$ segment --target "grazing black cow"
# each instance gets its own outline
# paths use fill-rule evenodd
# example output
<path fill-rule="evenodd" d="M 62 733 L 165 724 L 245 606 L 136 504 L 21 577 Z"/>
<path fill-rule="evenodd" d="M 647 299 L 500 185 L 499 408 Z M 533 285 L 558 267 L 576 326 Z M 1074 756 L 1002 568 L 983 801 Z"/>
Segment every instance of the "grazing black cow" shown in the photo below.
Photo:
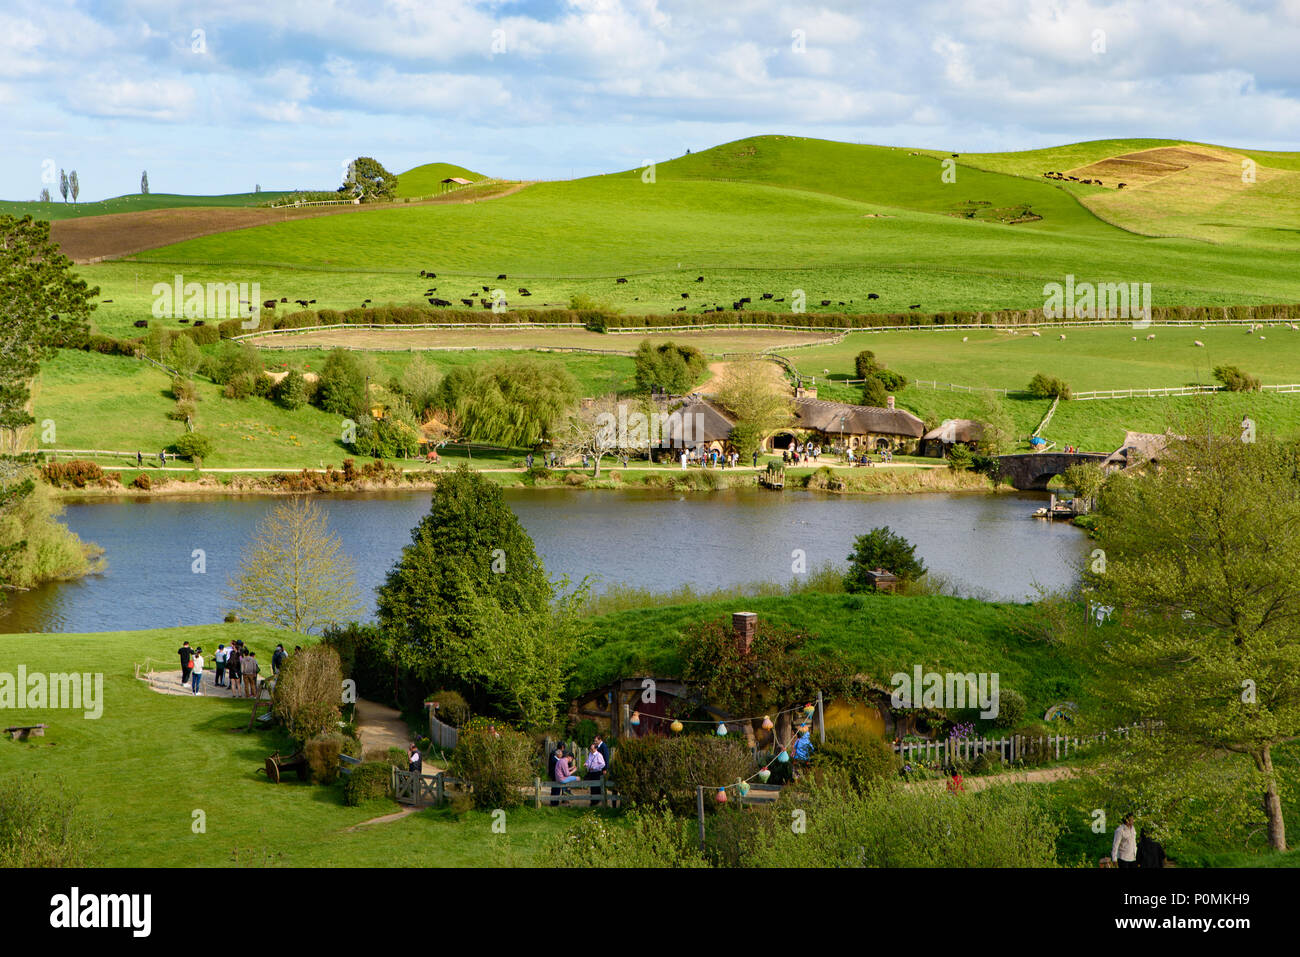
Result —
<path fill-rule="evenodd" d="M 780 297 L 773 300 L 776 302 L 783 302 L 785 301 L 784 297 Z"/>
<path fill-rule="evenodd" d="M 831 301 L 829 300 L 822 300 L 820 304 L 824 307 L 827 306 L 831 305 Z"/>
<path fill-rule="evenodd" d="M 703 282 L 705 281 L 705 277 L 701 276 L 700 276 L 694 281 L 699 282 Z"/>
<path fill-rule="evenodd" d="M 277 303 L 275 299 L 271 299 L 263 302 L 263 308 L 273 309 L 276 308 Z"/>
<path fill-rule="evenodd" d="M 761 295 L 761 298 L 765 300 L 769 300 L 773 298 L 773 293 L 768 292 Z"/>
<path fill-rule="evenodd" d="M 132 324 L 137 328 L 148 328 L 148 320 L 137 320 Z"/>
<path fill-rule="evenodd" d="M 507 275 L 505 274 L 500 274 L 497 276 L 497 280 L 503 280 L 507 279 Z"/>
<path fill-rule="evenodd" d="M 1127 184 L 1122 182 L 1117 184 L 1117 189 L 1121 189 L 1125 188 Z"/>
<path fill-rule="evenodd" d="M 283 297 L 280 299 L 280 303 L 288 303 L 288 301 L 287 297 Z"/>
<path fill-rule="evenodd" d="M 681 306 L 676 309 L 677 312 L 683 312 L 687 309 L 686 308 L 685 306 Z"/>
<path fill-rule="evenodd" d="M 959 154 L 954 153 L 950 155 L 953 157 L 951 158 L 958 158 Z"/>
<path fill-rule="evenodd" d="M 181 318 L 177 321 L 182 324 L 186 324 L 190 322 L 190 320 L 186 318 Z"/>
<path fill-rule="evenodd" d="M 303 300 L 299 299 L 301 300 L 296 300 L 296 303 L 305 308 L 309 304 L 307 300 Z"/>
<path fill-rule="evenodd" d="M 917 309 L 921 308 L 921 304 L 911 304 L 913 305 L 909 305 L 909 309 Z"/>
<path fill-rule="evenodd" d="M 440 307 L 445 307 L 450 306 L 453 304 L 448 300 L 437 298 L 431 300 L 433 305 Z"/>
<path fill-rule="evenodd" d="M 204 326 L 206 321 L 202 320 L 197 320 L 192 324 L 196 327 Z"/>
<path fill-rule="evenodd" d="M 525 287 L 521 287 L 517 290 L 521 296 L 531 296 L 531 292 Z"/>
<path fill-rule="evenodd" d="M 111 299 L 104 299 L 106 300 L 102 300 L 102 303 L 107 304 L 112 303 L 115 301 Z"/>
<path fill-rule="evenodd" d="M 749 303 L 752 301 L 750 297 L 743 297 L 738 301 L 745 304 Z"/>
<path fill-rule="evenodd" d="M 418 274 L 420 278 L 426 278 L 427 274 L 425 270 L 421 270 Z"/>
<path fill-rule="evenodd" d="M 879 295 L 875 293 L 868 293 L 868 300 L 875 300 L 879 299 Z"/>
<path fill-rule="evenodd" d="M 733 302 L 733 310 L 743 310 L 743 304 L 738 301 L 735 302 Z"/>
<path fill-rule="evenodd" d="M 680 294 L 683 299 L 689 298 L 689 293 L 685 292 L 683 292 Z"/>
<path fill-rule="evenodd" d="M 316 299 L 312 299 L 308 301 L 308 304 L 316 304 L 317 300 Z"/>
<path fill-rule="evenodd" d="M 474 303 L 474 299 L 464 298 L 460 301 L 466 306 L 471 308 Z"/>
<path fill-rule="evenodd" d="M 616 278 L 616 284 L 624 284 L 628 282 L 627 278 L 622 277 Z"/>

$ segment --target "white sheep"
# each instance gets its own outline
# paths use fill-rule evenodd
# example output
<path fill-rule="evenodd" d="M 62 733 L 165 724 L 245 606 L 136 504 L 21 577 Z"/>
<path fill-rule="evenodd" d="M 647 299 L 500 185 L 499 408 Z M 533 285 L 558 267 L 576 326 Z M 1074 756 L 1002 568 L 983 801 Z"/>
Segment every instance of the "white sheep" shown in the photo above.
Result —
<path fill-rule="evenodd" d="M 1031 330 L 1031 335 L 1035 337 L 1040 337 L 1041 333 L 1037 330 L 1033 330 L 1032 332 Z"/>
<path fill-rule="evenodd" d="M 1267 338 L 1263 335 L 1260 335 L 1259 338 L 1260 340 L 1264 340 Z"/>
<path fill-rule="evenodd" d="M 1133 336 L 1132 338 L 1131 336 L 1131 341 L 1137 341 L 1137 337 Z"/>
<path fill-rule="evenodd" d="M 1194 346 L 1199 347 L 1204 347 L 1204 343 L 1198 340 L 1194 340 Z"/>
<path fill-rule="evenodd" d="M 1146 338 L 1147 342 L 1155 339 L 1156 338 L 1155 334 L 1149 334 Z"/>
<path fill-rule="evenodd" d="M 1060 334 L 1059 337 L 1060 340 L 1064 340 L 1066 339 L 1066 335 L 1064 334 Z"/>
<path fill-rule="evenodd" d="M 963 336 L 961 341 L 964 343 L 968 341 L 968 337 L 967 336 Z"/>

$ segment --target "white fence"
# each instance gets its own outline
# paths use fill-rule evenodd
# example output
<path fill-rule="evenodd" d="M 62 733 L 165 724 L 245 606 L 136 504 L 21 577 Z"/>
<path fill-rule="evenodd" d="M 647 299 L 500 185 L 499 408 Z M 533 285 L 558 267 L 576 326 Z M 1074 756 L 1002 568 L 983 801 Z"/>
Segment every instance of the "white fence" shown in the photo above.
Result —
<path fill-rule="evenodd" d="M 893 742 L 893 749 L 905 762 L 916 761 L 949 765 L 955 760 L 971 761 L 986 752 L 997 752 L 1004 762 L 1012 763 L 1027 755 L 1032 755 L 1036 758 L 1062 759 L 1095 741 L 1105 741 L 1111 734 L 1103 733 L 1081 738 L 1067 734 L 1032 736 L 1014 735 L 997 739 L 985 738 L 951 738 L 939 741 Z M 1130 728 L 1120 728 L 1111 733 L 1118 737 L 1127 737 Z"/>
<path fill-rule="evenodd" d="M 1203 385 L 1159 388 L 1110 390 L 1098 390 L 1072 393 L 1072 400 L 1082 401 L 1103 399 L 1180 396 L 1202 394 L 1212 394 L 1228 391 L 1221 386 Z M 1283 393 L 1291 393 L 1300 392 L 1300 384 L 1261 385 L 1261 390 Z"/>

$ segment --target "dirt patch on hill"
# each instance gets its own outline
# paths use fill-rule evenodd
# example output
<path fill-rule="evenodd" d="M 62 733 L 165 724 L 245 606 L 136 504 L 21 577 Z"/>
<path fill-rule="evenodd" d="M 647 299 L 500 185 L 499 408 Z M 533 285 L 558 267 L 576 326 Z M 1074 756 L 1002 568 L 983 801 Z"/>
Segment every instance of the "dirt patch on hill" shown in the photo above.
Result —
<path fill-rule="evenodd" d="M 187 207 L 129 212 L 60 220 L 51 223 L 51 236 L 74 262 L 81 264 L 117 258 L 207 235 L 285 221 L 379 209 L 398 209 L 418 206 L 464 204 L 512 195 L 531 183 L 501 183 L 499 189 L 477 193 L 473 198 L 457 197 L 455 193 L 418 202 L 360 206 L 290 207 L 274 209 L 266 207 Z"/>
<path fill-rule="evenodd" d="M 1114 186 L 1120 181 L 1130 188 L 1148 184 L 1195 167 L 1211 166 L 1234 162 L 1234 155 L 1197 147 L 1181 147 L 1161 147 L 1118 155 L 1068 171 L 1068 175 L 1073 175 L 1083 179 L 1100 179 L 1106 186 Z"/>

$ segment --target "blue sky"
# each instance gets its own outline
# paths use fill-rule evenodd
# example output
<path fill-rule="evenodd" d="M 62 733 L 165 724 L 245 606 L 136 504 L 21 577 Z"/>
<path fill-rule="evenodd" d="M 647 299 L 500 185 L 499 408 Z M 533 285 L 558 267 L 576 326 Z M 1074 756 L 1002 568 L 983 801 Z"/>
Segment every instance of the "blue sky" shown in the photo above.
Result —
<path fill-rule="evenodd" d="M 337 186 L 349 157 L 372 154 L 394 172 L 439 159 L 503 177 L 558 178 L 624 169 L 761 132 L 970 151 L 1020 149 L 1109 136 L 1159 136 L 1265 149 L 1300 150 L 1300 0 L 1124 0 L 1108 3 L 1061 0 L 998 0 L 800 3 L 693 0 L 356 0 L 117 0 L 113 2 L 6 0 L 0 7 L 0 165 L 6 199 L 34 199 L 48 165 L 78 170 L 83 202 L 136 191 L 144 168 L 154 192 L 208 193 Z"/>

